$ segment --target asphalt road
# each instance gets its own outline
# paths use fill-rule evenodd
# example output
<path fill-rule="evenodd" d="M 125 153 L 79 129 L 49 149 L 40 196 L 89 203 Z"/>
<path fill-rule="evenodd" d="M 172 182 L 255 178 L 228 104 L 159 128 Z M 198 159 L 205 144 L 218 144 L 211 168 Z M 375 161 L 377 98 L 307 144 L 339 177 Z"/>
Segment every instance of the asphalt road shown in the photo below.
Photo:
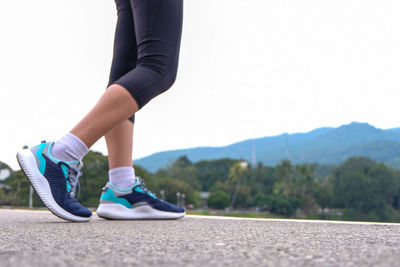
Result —
<path fill-rule="evenodd" d="M 208 218 L 190 216 L 177 221 L 109 221 L 100 219 L 96 216 L 88 223 L 71 223 L 63 221 L 48 212 L 36 211 L 0 210 L 0 266 L 140 266 L 260 266 L 400 266 L 400 224 L 337 223 L 314 221 L 276 220 L 259 220 Z"/>

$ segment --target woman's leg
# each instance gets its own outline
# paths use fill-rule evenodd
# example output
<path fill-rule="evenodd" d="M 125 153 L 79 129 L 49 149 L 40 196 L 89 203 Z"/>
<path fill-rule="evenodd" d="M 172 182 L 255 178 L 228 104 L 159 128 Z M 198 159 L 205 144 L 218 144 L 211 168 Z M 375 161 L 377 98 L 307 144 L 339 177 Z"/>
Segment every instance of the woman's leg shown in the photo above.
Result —
<path fill-rule="evenodd" d="M 121 123 L 108 132 L 105 137 L 107 145 L 108 153 L 109 170 L 108 174 L 109 182 L 118 188 L 123 189 L 127 189 L 132 187 L 136 182 L 135 171 L 133 167 L 132 159 L 133 127 L 134 126 L 132 122 L 128 120 Z"/>
<path fill-rule="evenodd" d="M 76 136 L 85 143 L 88 149 L 100 138 L 116 126 L 132 116 L 153 98 L 169 89 L 175 81 L 177 71 L 182 27 L 182 18 L 183 4 L 182 0 L 130 0 L 133 15 L 135 34 L 137 45 L 137 63 L 135 68 L 124 75 L 112 84 L 106 91 L 95 106 L 70 132 Z"/>
<path fill-rule="evenodd" d="M 130 121 L 126 120 L 115 127 L 105 135 L 106 142 L 107 144 L 108 154 L 109 170 L 114 169 L 120 167 L 132 167 L 132 157 L 133 135 L 133 125 Z"/>
<path fill-rule="evenodd" d="M 66 135 L 65 142 L 61 144 L 61 149 L 56 149 L 60 142 L 52 143 L 43 143 L 28 150 L 19 151 L 17 155 L 18 161 L 45 205 L 54 213 L 62 218 L 73 221 L 88 221 L 91 215 L 90 211 L 79 204 L 75 198 L 75 194 L 82 165 L 80 161 L 86 152 L 96 141 L 133 116 L 136 112 L 153 98 L 170 88 L 175 80 L 177 70 L 182 22 L 182 0 L 130 0 L 133 15 L 138 58 L 135 68 L 124 75 L 108 87 L 106 91 L 90 112 Z M 122 202 L 127 209 L 129 218 L 140 218 L 144 215 L 148 218 L 176 218 L 184 216 L 184 210 L 168 203 L 160 201 L 140 184 L 138 191 L 131 191 L 125 198 L 126 202 L 118 198 L 128 192 L 110 188 L 102 196 L 103 203 L 109 208 L 114 206 L 109 204 L 115 200 L 115 195 L 119 200 L 118 206 Z M 147 202 L 145 209 L 151 209 L 153 215 L 149 217 L 148 213 L 136 214 L 136 209 L 131 209 L 137 203 Z M 51 156 L 53 149 L 67 151 L 69 158 Z M 108 216 L 108 212 L 103 210 L 103 216 Z"/>
<path fill-rule="evenodd" d="M 109 80 L 107 88 L 114 83 L 123 76 L 136 67 L 137 61 L 137 46 L 133 15 L 130 0 L 115 0 L 117 11 L 118 18 L 114 38 L 114 43 L 113 56 L 109 78 Z M 134 115 L 129 119 L 134 123 Z"/>
<path fill-rule="evenodd" d="M 72 133 L 85 143 L 88 148 L 89 148 L 99 139 L 115 127 L 129 118 L 139 110 L 139 107 L 135 100 L 126 89 L 119 85 L 114 84 L 109 87 L 94 107 L 71 131 Z"/>
<path fill-rule="evenodd" d="M 108 85 L 108 89 L 117 80 L 136 67 L 137 61 L 137 47 L 133 15 L 130 0 L 115 0 L 118 18 L 115 31 L 113 55 Z M 124 121 L 119 125 L 117 125 L 105 135 L 109 153 L 109 163 L 110 169 L 123 166 L 132 166 L 132 150 L 133 126 Z M 71 132 L 75 134 L 82 139 L 88 140 L 88 137 L 82 136 L 80 132 L 81 128 L 78 124 Z M 88 147 L 93 143 L 98 136 L 93 136 L 94 139 L 85 142 Z M 126 157 L 130 158 L 130 164 L 126 165 L 128 161 Z M 134 122 L 134 115 L 129 119 Z"/>
<path fill-rule="evenodd" d="M 117 0 L 115 1 L 118 13 L 118 18 L 115 32 L 113 58 L 110 73 L 108 87 L 124 75 L 136 67 L 137 59 L 137 46 L 134 25 L 133 15 L 131 5 L 129 0 Z M 120 167 L 132 167 L 132 150 L 133 128 L 134 116 L 130 118 L 131 122 L 125 121 L 116 126 L 105 135 L 106 143 L 107 143 L 109 167 L 110 170 Z M 109 178 L 112 178 L 111 173 Z"/>

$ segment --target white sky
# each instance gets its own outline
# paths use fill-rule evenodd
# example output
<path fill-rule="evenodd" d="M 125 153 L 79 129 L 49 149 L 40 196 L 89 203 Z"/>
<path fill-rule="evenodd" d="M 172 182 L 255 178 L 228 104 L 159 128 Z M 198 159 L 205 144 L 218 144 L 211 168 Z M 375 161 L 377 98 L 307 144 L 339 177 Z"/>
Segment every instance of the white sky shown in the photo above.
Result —
<path fill-rule="evenodd" d="M 160 151 L 197 146 L 219 146 L 250 138 L 305 131 L 324 126 L 337 126 L 354 121 L 367 122 L 379 128 L 399 127 L 400 49 L 400 1 L 344 0 L 327 1 L 321 0 L 248 0 L 186 0 L 180 65 L 177 82 L 168 92 L 155 99 L 137 114 L 134 144 L 134 159 Z M 20 0 L 0 1 L 0 159 L 17 169 L 15 154 L 24 144 L 35 145 L 42 140 L 57 140 L 72 128 L 95 103 L 105 89 L 110 68 L 116 12 L 113 0 Z M 101 140 L 92 148 L 106 154 L 105 141 Z"/>

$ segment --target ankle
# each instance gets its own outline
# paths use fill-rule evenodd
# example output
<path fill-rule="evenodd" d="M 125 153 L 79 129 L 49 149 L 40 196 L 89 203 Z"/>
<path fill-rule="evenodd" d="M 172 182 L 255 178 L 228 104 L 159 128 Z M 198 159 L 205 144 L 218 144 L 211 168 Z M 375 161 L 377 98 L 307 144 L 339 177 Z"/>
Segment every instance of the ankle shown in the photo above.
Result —
<path fill-rule="evenodd" d="M 136 183 L 135 172 L 133 167 L 120 167 L 109 170 L 109 181 L 115 186 L 120 189 L 127 189 L 131 187 Z"/>
<path fill-rule="evenodd" d="M 76 136 L 71 133 L 67 133 L 64 137 L 62 137 L 59 141 L 55 142 L 51 150 L 52 155 L 56 158 L 65 161 L 81 161 L 88 151 L 88 149 L 84 142 L 82 141 Z"/>

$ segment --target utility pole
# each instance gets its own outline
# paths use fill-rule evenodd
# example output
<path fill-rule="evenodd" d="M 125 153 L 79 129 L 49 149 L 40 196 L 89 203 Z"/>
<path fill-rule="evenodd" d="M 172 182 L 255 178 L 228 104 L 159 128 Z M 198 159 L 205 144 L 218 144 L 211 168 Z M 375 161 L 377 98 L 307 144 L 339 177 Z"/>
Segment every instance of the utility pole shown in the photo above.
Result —
<path fill-rule="evenodd" d="M 240 185 L 241 179 L 243 179 L 246 174 L 248 170 L 248 162 L 245 162 L 247 161 L 241 159 L 239 163 L 237 163 L 231 167 L 229 175 L 232 180 L 236 183 L 236 186 L 235 191 L 232 198 L 229 209 L 232 210 L 234 209 L 234 205 L 236 201 L 240 189 Z"/>
<path fill-rule="evenodd" d="M 183 192 L 181 195 L 181 203 L 182 207 L 185 207 L 185 198 L 186 196 Z"/>
<path fill-rule="evenodd" d="M 179 192 L 176 193 L 177 197 L 177 206 L 180 206 L 180 199 L 181 193 Z"/>
<path fill-rule="evenodd" d="M 32 185 L 30 185 L 29 198 L 29 208 L 32 209 L 33 207 L 33 190 Z"/>

